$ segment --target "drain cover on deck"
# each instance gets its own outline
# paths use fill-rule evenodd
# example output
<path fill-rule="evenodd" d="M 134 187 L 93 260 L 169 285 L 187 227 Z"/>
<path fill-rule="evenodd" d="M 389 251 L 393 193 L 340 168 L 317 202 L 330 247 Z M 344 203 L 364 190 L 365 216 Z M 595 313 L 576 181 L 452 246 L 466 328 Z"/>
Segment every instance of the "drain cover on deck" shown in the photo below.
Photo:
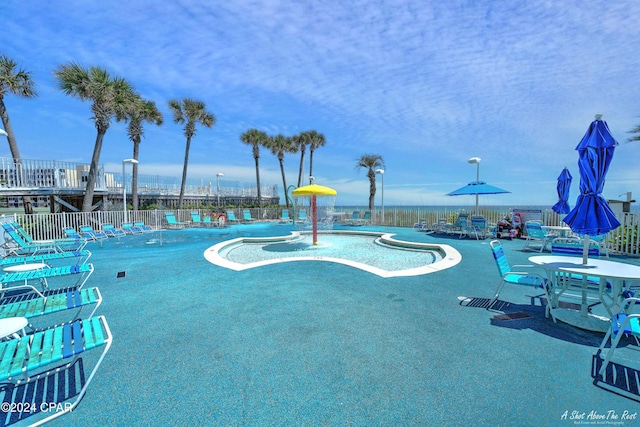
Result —
<path fill-rule="evenodd" d="M 522 312 L 517 312 L 515 313 L 508 313 L 497 315 L 494 316 L 495 319 L 500 320 L 515 320 L 531 318 L 531 316 L 526 313 Z"/>

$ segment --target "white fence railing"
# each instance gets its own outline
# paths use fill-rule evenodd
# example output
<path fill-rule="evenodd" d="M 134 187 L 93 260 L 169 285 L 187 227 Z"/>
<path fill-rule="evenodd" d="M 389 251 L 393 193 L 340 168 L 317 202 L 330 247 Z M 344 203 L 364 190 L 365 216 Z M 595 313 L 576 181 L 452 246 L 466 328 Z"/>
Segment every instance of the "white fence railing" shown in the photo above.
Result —
<path fill-rule="evenodd" d="M 5 216 L 3 221 L 18 221 L 36 240 L 43 240 L 64 237 L 64 228 L 69 227 L 77 229 L 83 225 L 91 225 L 98 230 L 105 222 L 119 226 L 124 220 L 124 211 L 96 211 L 94 212 L 83 212 L 27 215 L 15 214 Z M 420 220 L 425 220 L 427 224 L 436 223 L 438 219 L 444 218 L 453 223 L 458 213 L 457 209 L 439 208 L 407 208 L 398 207 L 386 209 L 383 216 L 382 210 L 372 211 L 372 224 L 399 227 L 411 227 Z M 640 214 L 626 213 L 619 218 L 622 225 L 607 235 L 605 241 L 609 252 L 623 255 L 640 256 Z M 141 221 L 157 229 L 168 228 L 164 210 L 140 210 L 127 212 L 127 218 L 129 222 Z M 282 208 L 255 208 L 249 209 L 253 218 L 260 220 L 278 220 L 282 214 Z M 506 210 L 488 209 L 478 212 L 486 218 L 488 224 L 494 224 L 509 214 L 510 210 Z M 191 212 L 198 211 L 202 217 L 206 215 L 213 215 L 212 211 L 200 209 L 181 210 L 173 210 L 178 221 L 191 221 Z M 546 225 L 561 225 L 561 218 L 552 211 L 543 211 L 542 219 Z M 335 211 L 342 212 L 348 217 L 355 208 L 339 208 Z M 234 209 L 236 218 L 242 218 L 242 209 Z M 367 210 L 361 207 L 360 212 Z"/>

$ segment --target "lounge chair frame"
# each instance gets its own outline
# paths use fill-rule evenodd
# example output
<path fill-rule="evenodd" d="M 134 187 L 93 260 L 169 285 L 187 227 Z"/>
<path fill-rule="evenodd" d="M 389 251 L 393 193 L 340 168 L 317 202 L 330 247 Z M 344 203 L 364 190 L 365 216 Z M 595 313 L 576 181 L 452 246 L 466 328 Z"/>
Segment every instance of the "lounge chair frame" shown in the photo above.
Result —
<path fill-rule="evenodd" d="M 69 404 L 63 406 L 62 410 L 53 412 L 31 425 L 38 426 L 57 418 L 74 410 L 81 401 L 104 358 L 111 346 L 113 339 L 110 329 L 103 315 L 56 326 L 51 328 L 28 335 L 0 342 L 0 382 L 12 383 L 18 386 L 31 383 L 35 383 L 47 377 L 68 370 L 84 352 L 100 347 L 104 347 L 102 352 L 80 390 Z"/>

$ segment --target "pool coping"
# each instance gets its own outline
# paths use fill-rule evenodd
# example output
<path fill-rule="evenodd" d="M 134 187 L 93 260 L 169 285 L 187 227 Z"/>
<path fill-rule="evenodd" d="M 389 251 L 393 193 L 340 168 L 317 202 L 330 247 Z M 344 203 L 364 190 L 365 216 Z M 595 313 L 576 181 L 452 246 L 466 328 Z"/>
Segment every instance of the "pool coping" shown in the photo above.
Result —
<path fill-rule="evenodd" d="M 369 231 L 322 230 L 318 234 L 377 236 L 385 245 L 408 248 L 437 250 L 442 253 L 442 260 L 419 267 L 404 270 L 390 271 L 348 259 L 320 256 L 283 257 L 243 264 L 231 261 L 220 255 L 220 251 L 229 246 L 247 243 L 272 243 L 289 241 L 311 233 L 307 231 L 293 231 L 290 235 L 263 237 L 241 237 L 221 242 L 206 249 L 204 253 L 205 259 L 215 265 L 236 271 L 240 271 L 279 263 L 299 261 L 309 261 L 332 262 L 349 266 L 360 269 L 384 278 L 415 276 L 429 274 L 450 268 L 461 262 L 462 256 L 456 249 L 449 245 L 412 242 L 394 239 L 395 233 Z"/>

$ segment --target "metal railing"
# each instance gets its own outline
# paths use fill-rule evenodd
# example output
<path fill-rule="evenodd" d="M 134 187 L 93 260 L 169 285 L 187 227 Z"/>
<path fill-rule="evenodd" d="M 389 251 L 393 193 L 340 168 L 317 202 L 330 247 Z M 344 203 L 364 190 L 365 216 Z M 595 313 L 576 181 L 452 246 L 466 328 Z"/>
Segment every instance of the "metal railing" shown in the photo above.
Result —
<path fill-rule="evenodd" d="M 11 158 L 0 158 L 0 189 L 74 189 L 85 190 L 90 165 L 82 163 L 22 159 L 16 162 Z M 257 197 L 257 186 L 253 183 L 246 183 L 228 180 L 218 180 L 214 178 L 187 178 L 185 185 L 185 193 L 189 195 L 203 195 L 213 197 Z M 138 174 L 138 193 L 142 195 L 146 194 L 179 195 L 182 178 L 156 175 Z M 130 173 L 114 172 L 104 172 L 104 166 L 100 166 L 97 173 L 95 189 L 116 193 L 122 193 L 124 185 L 129 193 L 131 190 L 132 177 Z M 261 196 L 269 198 L 278 197 L 278 185 L 261 185 Z"/>
<path fill-rule="evenodd" d="M 124 220 L 124 211 L 95 211 L 93 212 L 80 212 L 30 215 L 16 214 L 4 216 L 3 221 L 18 221 L 36 240 L 43 240 L 64 237 L 64 228 L 69 227 L 78 229 L 83 225 L 91 225 L 98 230 L 105 222 L 119 226 Z M 372 212 L 372 224 L 377 225 L 400 227 L 411 227 L 420 220 L 426 220 L 426 224 L 435 224 L 439 218 L 449 219 L 453 223 L 458 213 L 458 209 L 436 208 L 386 208 L 383 221 L 380 209 Z M 640 214 L 624 213 L 619 219 L 622 225 L 605 236 L 605 243 L 610 253 L 632 256 L 640 256 Z M 129 222 L 141 221 L 157 229 L 168 228 L 164 210 L 140 210 L 127 212 Z M 250 208 L 252 218 L 264 221 L 275 221 L 281 218 L 283 208 Z M 198 212 L 202 218 L 206 215 L 213 216 L 216 212 L 206 209 L 183 209 L 181 210 L 171 210 L 178 221 L 191 221 L 191 212 Z M 497 209 L 493 210 L 488 209 L 480 212 L 487 220 L 487 224 L 494 224 L 505 216 L 508 212 Z M 542 218 L 546 225 L 561 225 L 561 218 L 553 212 L 543 212 Z M 220 210 L 219 212 L 234 211 L 236 218 L 242 219 L 242 208 Z M 351 208 L 337 208 L 333 211 L 344 213 L 345 218 L 355 209 Z M 367 209 L 360 208 L 361 213 Z"/>

